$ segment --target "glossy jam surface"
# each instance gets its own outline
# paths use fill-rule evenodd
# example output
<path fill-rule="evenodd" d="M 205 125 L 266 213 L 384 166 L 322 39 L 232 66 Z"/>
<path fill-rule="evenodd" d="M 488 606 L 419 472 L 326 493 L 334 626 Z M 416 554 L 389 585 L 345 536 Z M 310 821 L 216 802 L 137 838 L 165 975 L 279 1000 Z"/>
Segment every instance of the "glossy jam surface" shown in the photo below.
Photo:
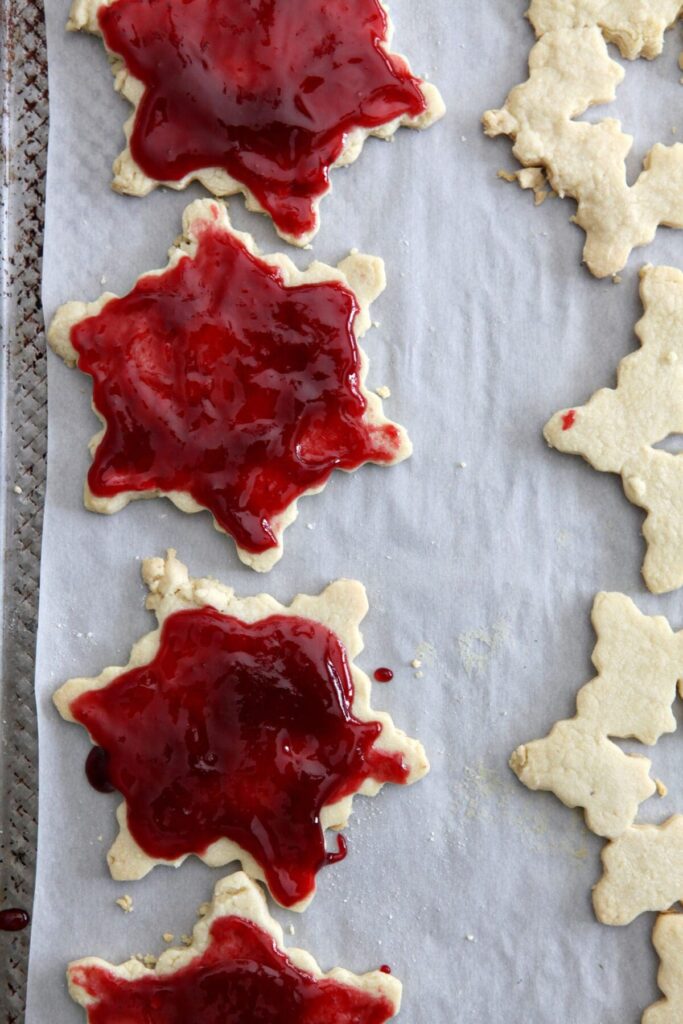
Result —
<path fill-rule="evenodd" d="M 0 931 L 11 932 L 21 931 L 29 925 L 30 921 L 30 916 L 26 911 L 16 908 L 10 908 L 0 911 Z"/>
<path fill-rule="evenodd" d="M 251 922 L 233 916 L 220 918 L 212 923 L 208 948 L 186 966 L 163 978 L 151 974 L 134 981 L 121 980 L 100 966 L 75 966 L 70 969 L 70 981 L 84 989 L 93 1001 L 88 1007 L 88 1024 L 384 1024 L 393 1014 L 392 1004 L 384 996 L 369 993 L 327 978 L 318 979 L 296 967 L 274 943 L 272 937 Z"/>
<path fill-rule="evenodd" d="M 86 760 L 85 767 L 86 776 L 91 786 L 97 791 L 103 793 L 110 793 L 116 791 L 109 776 L 109 757 L 107 751 L 97 746 L 92 748 Z"/>
<path fill-rule="evenodd" d="M 410 74 L 402 58 L 387 55 L 379 46 L 386 33 L 386 14 L 377 0 L 117 0 L 99 10 L 99 23 L 108 49 L 118 54 L 145 89 L 135 117 L 130 146 L 135 162 L 150 177 L 159 181 L 178 181 L 200 169 L 221 168 L 251 191 L 284 234 L 301 237 L 315 229 L 315 203 L 328 189 L 329 169 L 341 154 L 346 134 L 355 127 L 373 129 L 404 115 L 419 116 L 426 107 L 419 80 Z"/>
<path fill-rule="evenodd" d="M 382 728 L 377 721 L 360 722 L 352 715 L 353 685 L 345 651 L 336 636 L 317 622 L 291 616 L 274 616 L 250 625 L 209 608 L 176 612 L 164 621 L 159 652 L 151 663 L 123 674 L 105 688 L 84 694 L 71 704 L 71 712 L 109 756 L 108 776 L 127 801 L 129 830 L 142 849 L 154 858 L 172 860 L 189 853 L 204 853 L 212 843 L 226 836 L 252 855 L 261 866 L 274 897 L 288 907 L 308 897 L 314 889 L 316 872 L 329 860 L 320 823 L 320 809 L 355 791 L 369 776 L 380 781 L 404 782 L 408 771 L 400 755 L 375 749 Z M 344 854 L 343 843 L 332 859 Z"/>
<path fill-rule="evenodd" d="M 184 258 L 171 270 L 142 278 L 127 296 L 109 301 L 99 314 L 75 325 L 70 334 L 82 370 L 93 377 L 93 402 L 107 424 L 88 476 L 90 491 L 98 497 L 111 497 L 123 492 L 180 491 L 190 494 L 244 550 L 258 553 L 277 546 L 272 521 L 306 490 L 322 486 L 335 468 L 354 469 L 366 461 L 391 462 L 402 440 L 393 424 L 370 426 L 363 419 L 367 407 L 359 385 L 360 360 L 352 326 L 358 309 L 354 295 L 337 282 L 285 288 L 279 272 L 254 257 L 225 228 L 208 224 L 202 229 L 196 259 Z"/>
<path fill-rule="evenodd" d="M 378 682 L 383 683 L 387 683 L 393 680 L 394 674 L 390 668 L 386 667 L 378 667 L 374 673 L 374 679 Z"/>

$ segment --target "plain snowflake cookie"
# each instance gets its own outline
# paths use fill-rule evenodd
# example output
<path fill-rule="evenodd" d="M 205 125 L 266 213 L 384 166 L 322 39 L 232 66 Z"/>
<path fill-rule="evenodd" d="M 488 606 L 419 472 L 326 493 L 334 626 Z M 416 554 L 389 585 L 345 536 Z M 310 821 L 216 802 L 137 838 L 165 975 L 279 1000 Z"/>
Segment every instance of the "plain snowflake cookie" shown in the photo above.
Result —
<path fill-rule="evenodd" d="M 153 1021 L 158 1024 L 180 1021 L 228 1021 L 251 1019 L 256 1006 L 260 1024 L 383 1024 L 399 1012 L 402 986 L 396 978 L 378 969 L 359 976 L 339 967 L 324 974 L 312 956 L 300 948 L 285 949 L 282 927 L 270 916 L 261 890 L 241 871 L 218 881 L 206 913 L 195 924 L 189 947 L 165 949 L 152 968 L 133 958 L 117 966 L 93 955 L 70 963 L 66 972 L 70 995 L 84 1010 L 88 1024 L 117 1024 Z"/>
<path fill-rule="evenodd" d="M 319 869 L 344 857 L 346 845 L 339 835 L 335 851 L 325 849 L 325 829 L 341 830 L 348 824 L 354 795 L 375 796 L 386 782 L 411 784 L 430 768 L 421 744 L 397 729 L 389 715 L 370 708 L 371 680 L 353 662 L 364 646 L 359 626 L 368 609 L 364 586 L 348 579 L 330 584 L 318 597 L 299 595 L 287 608 L 265 594 L 240 600 L 231 589 L 211 579 L 193 579 L 172 550 L 165 557 L 144 560 L 141 574 L 150 591 L 146 607 L 154 611 L 159 627 L 134 644 L 127 666 L 106 668 L 97 678 L 72 678 L 57 691 L 53 700 L 62 716 L 87 728 L 108 787 L 125 798 L 117 813 L 120 831 L 106 859 L 116 880 L 139 880 L 157 865 L 178 867 L 192 854 L 214 868 L 239 860 L 249 875 L 264 881 L 278 903 L 302 911 L 313 897 Z"/>
<path fill-rule="evenodd" d="M 114 190 L 141 197 L 160 185 L 182 190 L 195 179 L 216 196 L 244 193 L 248 209 L 269 214 L 278 233 L 292 244 L 306 245 L 319 229 L 319 202 L 330 189 L 330 170 L 357 160 L 369 135 L 389 140 L 401 125 L 424 130 L 442 116 L 446 109 L 436 88 L 412 74 L 406 58 L 389 50 L 392 29 L 386 8 L 377 0 L 277 0 L 257 5 L 247 0 L 115 0 L 73 0 L 68 27 L 101 36 L 115 74 L 115 87 L 135 108 L 125 127 L 127 146 L 114 162 Z"/>
<path fill-rule="evenodd" d="M 618 367 L 616 388 L 598 390 L 585 405 L 559 411 L 545 426 L 544 435 L 550 445 L 560 451 L 582 455 L 596 470 L 620 474 L 627 499 L 648 512 L 642 531 L 648 546 L 642 572 L 647 586 L 653 593 L 665 593 L 683 585 L 683 456 L 655 448 L 656 444 L 683 431 L 683 273 L 675 268 L 646 266 L 641 272 L 640 292 L 645 312 L 635 329 L 642 348 L 623 359 Z"/>
<path fill-rule="evenodd" d="M 588 828 L 604 837 L 620 837 L 634 821 L 640 804 L 655 792 L 655 784 L 649 775 L 650 761 L 643 757 L 625 754 L 610 738 L 632 738 L 651 746 L 661 735 L 675 731 L 676 723 L 672 711 L 677 685 L 683 674 L 683 632 L 674 634 L 665 618 L 644 616 L 630 599 L 619 593 L 600 593 L 593 603 L 592 620 L 598 640 L 591 658 L 599 674 L 578 692 L 576 717 L 556 723 L 547 737 L 523 744 L 511 755 L 510 767 L 529 789 L 551 791 L 569 807 L 583 807 Z"/>
<path fill-rule="evenodd" d="M 664 34 L 675 22 L 683 10 L 682 0 L 532 0 L 527 14 L 538 37 L 549 31 L 596 26 L 600 29 L 607 41 L 616 44 L 624 57 L 631 60 L 641 57 L 653 59 L 662 52 Z"/>
<path fill-rule="evenodd" d="M 612 276 L 624 267 L 633 248 L 651 243 L 659 225 L 683 228 L 683 145 L 655 145 L 645 157 L 642 172 L 632 187 L 627 184 L 625 161 L 634 140 L 622 131 L 619 121 L 610 118 L 594 123 L 576 120 L 591 107 L 611 102 L 625 73 L 620 64 L 610 58 L 604 35 L 618 42 L 629 56 L 654 56 L 660 50 L 663 31 L 675 17 L 671 3 L 574 3 L 566 2 L 532 4 L 530 15 L 540 37 L 529 56 L 529 78 L 510 92 L 502 108 L 487 111 L 483 118 L 484 130 L 489 137 L 507 135 L 514 141 L 513 154 L 524 168 L 542 172 L 557 195 L 574 199 L 578 205 L 573 221 L 586 232 L 584 259 L 591 272 L 598 277 Z"/>
<path fill-rule="evenodd" d="M 664 998 L 646 1010 L 642 1019 L 642 1024 L 679 1024 L 683 1017 L 683 915 L 679 913 L 659 915 L 654 927 L 652 939 L 654 947 L 660 960 L 660 967 L 658 973 L 658 984 Z"/>
<path fill-rule="evenodd" d="M 47 337 L 55 353 L 93 378 L 93 408 L 103 425 L 90 444 L 92 459 L 83 496 L 88 509 L 110 515 L 135 499 L 165 496 L 184 512 L 210 511 L 216 528 L 233 537 L 240 559 L 258 571 L 268 571 L 282 557 L 282 532 L 296 518 L 298 498 L 320 492 L 335 469 L 351 471 L 368 462 L 388 466 L 404 460 L 413 450 L 404 429 L 385 418 L 380 397 L 363 386 L 368 362 L 358 342 L 371 325 L 370 305 L 386 286 L 382 260 L 353 252 L 336 269 L 316 261 L 302 272 L 283 254 L 261 256 L 251 236 L 232 229 L 225 204 L 209 199 L 194 202 L 183 211 L 183 235 L 170 249 L 168 267 L 143 274 L 125 297 L 106 293 L 93 303 L 69 302 L 55 313 Z"/>
<path fill-rule="evenodd" d="M 683 815 L 677 813 L 660 825 L 633 825 L 605 846 L 602 852 L 603 874 L 593 891 L 593 902 L 597 918 L 607 925 L 627 925 L 642 913 L 649 911 L 667 911 L 683 898 Z"/>

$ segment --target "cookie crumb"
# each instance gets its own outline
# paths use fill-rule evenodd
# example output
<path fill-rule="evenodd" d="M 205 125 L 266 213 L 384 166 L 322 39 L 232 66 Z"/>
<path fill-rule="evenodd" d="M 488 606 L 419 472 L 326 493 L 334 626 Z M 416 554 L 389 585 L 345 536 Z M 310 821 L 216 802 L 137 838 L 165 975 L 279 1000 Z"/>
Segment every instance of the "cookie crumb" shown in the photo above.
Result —
<path fill-rule="evenodd" d="M 157 962 L 157 957 L 153 955 L 148 953 L 149 954 L 136 954 L 134 958 L 143 964 L 148 968 L 152 969 L 156 966 Z"/>
<path fill-rule="evenodd" d="M 459 461 L 461 462 L 456 463 L 456 467 L 460 469 L 463 469 L 467 467 L 467 463 L 463 461 Z"/>
<path fill-rule="evenodd" d="M 466 941 L 470 942 L 474 942 L 475 938 L 473 934 L 467 934 L 465 937 Z"/>
<path fill-rule="evenodd" d="M 288 934 L 292 937 L 295 933 L 295 928 L 293 924 L 289 924 L 287 928 Z"/>
<path fill-rule="evenodd" d="M 658 795 L 662 798 L 668 794 L 668 787 L 659 779 L 655 779 L 655 783 Z"/>
<path fill-rule="evenodd" d="M 14 484 L 13 490 L 15 494 L 19 495 L 23 494 L 23 490 L 20 485 L 16 484 L 15 486 Z"/>
<path fill-rule="evenodd" d="M 416 657 L 412 659 L 411 663 L 411 667 L 415 669 L 419 669 L 422 665 L 422 660 Z"/>
<path fill-rule="evenodd" d="M 172 943 L 175 937 L 173 933 L 169 932 L 164 932 L 162 936 L 163 941 L 167 943 Z"/>
<path fill-rule="evenodd" d="M 612 280 L 613 284 L 618 284 L 622 283 L 622 279 L 620 275 L 619 274 L 615 274 L 612 276 Z"/>
<path fill-rule="evenodd" d="M 378 396 L 383 399 L 388 399 L 391 395 L 391 391 L 389 387 L 385 385 L 381 385 L 375 389 Z"/>
<path fill-rule="evenodd" d="M 191 946 L 193 939 L 191 935 L 184 934 L 180 937 L 182 943 L 187 946 Z"/>
<path fill-rule="evenodd" d="M 131 913 L 133 910 L 133 901 L 130 895 L 126 894 L 115 900 L 116 905 L 118 905 L 124 913 Z"/>

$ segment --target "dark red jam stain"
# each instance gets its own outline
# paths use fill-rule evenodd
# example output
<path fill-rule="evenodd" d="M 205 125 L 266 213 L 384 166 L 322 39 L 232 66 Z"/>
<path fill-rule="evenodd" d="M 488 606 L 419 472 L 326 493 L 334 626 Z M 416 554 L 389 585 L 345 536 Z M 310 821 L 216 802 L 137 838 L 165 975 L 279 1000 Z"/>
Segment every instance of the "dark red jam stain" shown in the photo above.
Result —
<path fill-rule="evenodd" d="M 30 916 L 26 911 L 16 908 L 10 908 L 0 911 L 0 931 L 11 932 L 16 932 L 24 929 L 30 924 Z"/>
<path fill-rule="evenodd" d="M 386 964 L 384 964 L 380 966 L 379 970 L 383 973 L 388 974 L 392 974 L 392 971 L 390 966 Z"/>
<path fill-rule="evenodd" d="M 109 777 L 108 767 L 109 757 L 107 751 L 100 747 L 96 746 L 91 749 L 86 759 L 85 768 L 86 777 L 91 786 L 100 793 L 110 793 L 116 791 Z"/>
<path fill-rule="evenodd" d="M 570 410 L 562 416 L 562 430 L 566 431 L 572 428 L 576 421 L 576 410 Z"/>
<path fill-rule="evenodd" d="M 325 857 L 325 865 L 331 865 L 343 861 L 346 857 L 348 852 L 348 848 L 346 840 L 344 836 L 337 833 L 336 842 L 337 847 L 336 851 L 327 851 Z"/>
<path fill-rule="evenodd" d="M 418 79 L 411 75 L 403 59 L 383 52 L 380 43 L 386 33 L 387 15 L 377 0 L 117 0 L 99 9 L 99 22 L 107 48 L 118 54 L 145 89 L 134 119 L 130 148 L 135 161 L 148 176 L 159 181 L 177 181 L 202 169 L 220 167 L 252 192 L 283 233 L 299 237 L 316 229 L 315 203 L 329 189 L 329 169 L 340 156 L 347 135 L 354 127 L 374 129 L 404 115 L 419 116 L 427 106 Z"/>
<path fill-rule="evenodd" d="M 286 288 L 278 271 L 253 256 L 227 230 L 208 224 L 202 231 L 195 259 L 183 258 L 173 269 L 141 279 L 127 296 L 109 301 L 99 314 L 74 325 L 70 338 L 79 355 L 79 367 L 93 377 L 93 402 L 107 425 L 87 478 L 91 492 L 100 497 L 153 490 L 186 492 L 212 512 L 218 524 L 249 552 L 261 552 L 277 546 L 272 521 L 306 490 L 322 486 L 335 468 L 351 470 L 368 461 L 390 463 L 402 441 L 395 425 L 370 426 L 362 420 L 367 407 L 359 385 L 360 359 L 352 325 L 358 310 L 354 295 L 337 281 Z"/>
<path fill-rule="evenodd" d="M 318 979 L 294 965 L 284 952 L 276 947 L 271 936 L 251 922 L 234 916 L 219 918 L 212 923 L 208 948 L 183 968 L 161 978 L 151 973 L 132 981 L 119 978 L 100 965 L 76 965 L 69 970 L 70 982 L 82 988 L 92 1000 L 87 1007 L 89 1024 L 173 1024 L 383 1024 L 393 1016 L 393 1006 L 385 996 L 356 988 L 328 978 Z"/>
<path fill-rule="evenodd" d="M 128 803 L 128 827 L 140 847 L 152 857 L 169 861 L 190 853 L 202 854 L 214 842 L 225 836 L 250 853 L 261 866 L 274 897 L 288 907 L 312 895 L 317 871 L 329 860 L 320 823 L 320 810 L 353 792 L 369 777 L 384 782 L 404 782 L 409 772 L 401 756 L 375 748 L 381 732 L 380 722 L 360 722 L 352 715 L 353 685 L 346 654 L 338 638 L 321 624 L 293 616 L 274 616 L 250 625 L 208 608 L 176 612 L 164 621 L 158 653 L 150 664 L 125 672 L 106 687 L 83 694 L 71 704 L 71 712 L 109 756 L 109 777 Z"/>
<path fill-rule="evenodd" d="M 390 668 L 384 667 L 380 667 L 375 670 L 374 675 L 374 679 L 378 682 L 383 683 L 387 683 L 393 680 L 394 674 Z"/>

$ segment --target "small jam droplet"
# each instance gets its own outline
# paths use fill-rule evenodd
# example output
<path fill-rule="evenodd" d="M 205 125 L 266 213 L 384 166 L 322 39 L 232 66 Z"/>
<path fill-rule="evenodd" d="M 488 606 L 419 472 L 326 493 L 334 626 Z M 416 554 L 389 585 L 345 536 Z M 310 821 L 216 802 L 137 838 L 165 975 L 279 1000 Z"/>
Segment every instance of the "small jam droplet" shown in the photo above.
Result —
<path fill-rule="evenodd" d="M 390 682 L 394 677 L 394 673 L 390 668 L 384 667 L 380 667 L 375 670 L 374 674 L 374 678 L 377 682 L 384 683 Z"/>
<path fill-rule="evenodd" d="M 95 746 L 88 755 L 85 765 L 85 772 L 89 783 L 95 790 L 101 793 L 110 793 L 115 791 L 108 774 L 109 755 L 105 749 L 99 746 Z"/>
<path fill-rule="evenodd" d="M 27 927 L 30 921 L 30 916 L 26 911 L 16 908 L 10 908 L 0 912 L 0 931 L 15 932 L 22 930 Z"/>
<path fill-rule="evenodd" d="M 572 409 L 562 416 L 562 430 L 566 431 L 572 428 L 576 421 L 576 411 Z"/>
<path fill-rule="evenodd" d="M 343 835 L 337 833 L 337 852 L 331 851 L 326 853 L 325 860 L 325 864 L 328 865 L 334 864 L 344 860 L 348 853 L 347 843 Z"/>
<path fill-rule="evenodd" d="M 392 973 L 390 966 L 386 964 L 384 964 L 379 967 L 380 972 L 391 975 Z"/>

